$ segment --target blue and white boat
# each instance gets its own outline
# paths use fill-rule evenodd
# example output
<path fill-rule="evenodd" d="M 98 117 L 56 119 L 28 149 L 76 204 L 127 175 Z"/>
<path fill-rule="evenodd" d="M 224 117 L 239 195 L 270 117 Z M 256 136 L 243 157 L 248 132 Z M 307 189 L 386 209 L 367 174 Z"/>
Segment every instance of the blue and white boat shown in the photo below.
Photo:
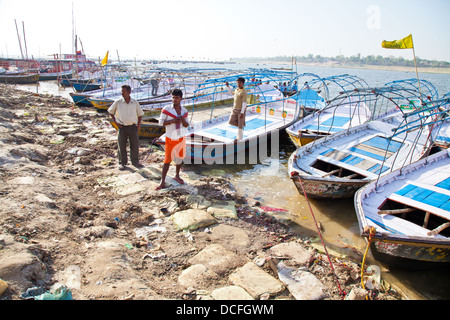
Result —
<path fill-rule="evenodd" d="M 377 179 L 358 190 L 355 195 L 354 202 L 361 235 L 366 238 L 370 245 L 371 252 L 376 259 L 391 266 L 414 269 L 450 265 L 450 149 L 445 149 L 394 171 Z"/>
<path fill-rule="evenodd" d="M 300 107 L 297 100 L 285 96 L 275 87 L 279 80 L 279 76 L 275 73 L 258 73 L 241 74 L 223 78 L 211 79 L 200 86 L 199 90 L 202 91 L 204 87 L 214 88 L 214 95 L 226 95 L 225 82 L 234 83 L 238 77 L 244 77 L 246 81 L 245 86 L 248 95 L 246 115 L 246 124 L 243 131 L 243 139 L 235 143 L 238 127 L 231 126 L 228 122 L 230 115 L 215 117 L 212 112 L 209 120 L 191 124 L 185 135 L 186 140 L 187 152 L 184 163 L 243 163 L 247 161 L 256 163 L 258 158 L 264 158 L 267 154 L 268 145 L 275 147 L 279 144 L 279 136 L 281 131 L 298 119 Z M 157 143 L 163 147 L 165 143 L 165 134 L 158 139 Z M 252 81 L 256 78 L 262 81 Z"/>
<path fill-rule="evenodd" d="M 407 113 L 402 113 L 401 117 L 395 114 L 385 117 L 380 120 L 374 120 L 330 135 L 299 148 L 291 156 L 288 164 L 290 176 L 300 193 L 316 199 L 335 199 L 352 197 L 359 188 L 380 176 L 396 170 L 409 163 L 417 161 L 428 153 L 433 143 L 431 133 L 434 123 L 434 117 L 437 113 L 438 106 L 431 104 L 429 108 Z M 397 89 L 388 91 L 373 89 L 365 91 L 368 101 L 370 96 L 377 100 L 381 97 L 387 102 L 396 104 L 389 97 L 388 92 L 398 94 L 402 89 Z M 384 106 L 387 111 L 393 107 Z"/>
<path fill-rule="evenodd" d="M 315 140 L 364 123 L 372 119 L 372 112 L 365 102 L 350 98 L 347 98 L 335 101 L 324 108 L 306 116 L 285 129 L 291 140 L 297 148 L 305 145 Z"/>

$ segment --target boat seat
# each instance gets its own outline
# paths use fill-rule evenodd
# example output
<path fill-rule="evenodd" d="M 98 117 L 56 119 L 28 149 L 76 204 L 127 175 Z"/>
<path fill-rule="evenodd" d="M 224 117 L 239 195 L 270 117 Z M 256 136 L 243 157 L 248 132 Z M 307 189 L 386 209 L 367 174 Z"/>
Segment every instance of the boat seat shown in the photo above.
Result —
<path fill-rule="evenodd" d="M 330 118 L 329 118 L 324 121 L 317 124 L 311 124 L 304 127 L 303 130 L 309 130 L 309 131 L 333 133 L 343 130 L 345 125 L 351 120 L 349 117 L 335 116 Z"/>
<path fill-rule="evenodd" d="M 376 136 L 364 142 L 354 146 L 349 149 L 350 151 L 358 153 L 377 160 L 382 161 L 386 158 L 386 159 L 390 158 L 393 154 L 399 150 L 402 145 L 402 143 L 393 140 L 389 142 L 387 138 L 379 136 Z"/>
<path fill-rule="evenodd" d="M 216 124 L 218 125 L 208 127 L 201 131 L 195 133 L 196 135 L 205 137 L 219 141 L 227 143 L 233 142 L 237 135 L 237 127 L 232 126 L 228 124 L 228 117 L 221 123 Z M 244 128 L 243 137 L 244 139 L 249 137 L 251 131 L 263 129 L 264 132 L 268 126 L 272 126 L 277 124 L 277 119 L 263 119 L 258 116 L 252 116 L 246 118 L 246 124 Z"/>
<path fill-rule="evenodd" d="M 227 143 L 229 143 L 233 142 L 237 135 L 237 130 L 229 129 L 225 129 L 217 127 L 213 127 L 196 133 L 195 134 L 199 136 L 203 136 L 211 139 Z"/>
<path fill-rule="evenodd" d="M 426 212 L 433 214 L 450 221 L 450 191 L 434 186 L 428 186 L 420 185 L 420 183 L 414 182 L 414 184 L 409 184 L 389 196 L 389 199 L 398 202 L 415 207 Z"/>
<path fill-rule="evenodd" d="M 331 148 L 321 154 L 320 160 L 345 168 L 353 170 L 357 172 L 366 176 L 369 175 L 377 175 L 381 172 L 386 172 L 384 171 L 389 170 L 389 166 L 381 166 L 381 164 L 375 162 L 358 156 L 354 154 L 349 153 Z"/>
<path fill-rule="evenodd" d="M 434 235 L 430 235 L 430 230 L 414 223 L 406 220 L 400 217 L 393 215 L 389 215 L 381 216 L 375 212 L 366 214 L 366 218 L 374 224 L 393 234 L 406 235 L 411 235 L 424 237 L 443 238 L 447 238 L 438 234 Z"/>

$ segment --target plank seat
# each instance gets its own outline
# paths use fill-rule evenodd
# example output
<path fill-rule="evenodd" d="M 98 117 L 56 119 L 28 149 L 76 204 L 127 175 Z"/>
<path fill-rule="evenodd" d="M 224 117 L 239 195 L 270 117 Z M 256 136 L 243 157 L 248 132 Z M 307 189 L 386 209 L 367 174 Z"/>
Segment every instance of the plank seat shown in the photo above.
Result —
<path fill-rule="evenodd" d="M 406 186 L 390 195 L 388 199 L 411 206 L 430 213 L 450 221 L 450 191 L 440 188 L 433 188 L 433 186 L 421 186 L 416 182 L 413 184 L 407 184 Z"/>

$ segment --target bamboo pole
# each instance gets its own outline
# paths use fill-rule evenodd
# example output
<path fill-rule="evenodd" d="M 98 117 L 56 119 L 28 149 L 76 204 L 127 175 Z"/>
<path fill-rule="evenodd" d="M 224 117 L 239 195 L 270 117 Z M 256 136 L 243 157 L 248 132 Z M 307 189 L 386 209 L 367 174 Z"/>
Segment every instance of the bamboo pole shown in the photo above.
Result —
<path fill-rule="evenodd" d="M 17 33 L 19 44 L 20 49 L 21 53 L 22 59 L 24 59 L 23 53 L 22 46 L 19 33 L 17 25 L 16 19 L 14 19 Z"/>
<path fill-rule="evenodd" d="M 25 56 L 28 61 L 27 43 L 26 42 L 25 30 L 24 21 L 22 21 L 23 29 L 24 42 L 26 55 Z"/>
<path fill-rule="evenodd" d="M 418 72 L 417 62 L 416 60 L 415 49 L 414 42 L 412 38 L 412 34 L 411 36 L 413 53 L 414 60 L 415 66 L 416 75 L 418 83 L 418 85 L 420 96 L 421 101 L 423 102 L 421 96 L 421 90 L 419 77 Z"/>

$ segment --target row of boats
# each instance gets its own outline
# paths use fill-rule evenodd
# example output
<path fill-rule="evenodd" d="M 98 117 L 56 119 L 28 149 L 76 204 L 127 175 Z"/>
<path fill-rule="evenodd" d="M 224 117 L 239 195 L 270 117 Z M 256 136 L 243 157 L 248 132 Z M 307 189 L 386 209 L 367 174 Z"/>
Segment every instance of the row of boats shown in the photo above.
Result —
<path fill-rule="evenodd" d="M 211 108 L 210 119 L 191 124 L 186 131 L 186 163 L 234 163 L 245 156 L 247 161 L 268 154 L 261 149 L 275 150 L 282 133 L 286 133 L 297 148 L 289 158 L 288 169 L 290 178 L 301 194 L 309 198 L 330 201 L 334 199 L 353 198 L 361 235 L 368 240 L 374 257 L 389 264 L 404 267 L 424 267 L 448 264 L 450 260 L 450 155 L 448 148 L 450 141 L 449 117 L 450 95 L 439 96 L 434 86 L 428 81 L 413 79 L 390 82 L 381 87 L 370 87 L 363 79 L 347 74 L 324 78 L 311 73 L 297 74 L 289 71 L 261 70 L 254 69 L 244 72 L 221 70 L 198 70 L 181 73 L 168 70 L 160 71 L 156 95 L 150 82 L 135 85 L 132 93 L 141 104 L 145 113 L 140 136 L 151 138 L 164 149 L 164 128 L 158 125 L 159 113 L 164 106 L 171 103 L 170 90 L 176 87 L 184 91 L 184 106 L 190 110 L 191 115 L 198 109 Z M 236 142 L 237 128 L 228 125 L 229 115 L 214 117 L 214 111 L 217 106 L 228 105 L 233 101 L 225 85 L 226 81 L 233 85 L 238 77 L 245 77 L 248 102 L 243 140 Z M 121 94 L 117 91 L 104 89 L 72 94 L 73 102 L 86 104 L 105 110 Z M 286 96 L 279 90 L 279 85 L 286 82 L 301 84 L 298 90 Z"/>

